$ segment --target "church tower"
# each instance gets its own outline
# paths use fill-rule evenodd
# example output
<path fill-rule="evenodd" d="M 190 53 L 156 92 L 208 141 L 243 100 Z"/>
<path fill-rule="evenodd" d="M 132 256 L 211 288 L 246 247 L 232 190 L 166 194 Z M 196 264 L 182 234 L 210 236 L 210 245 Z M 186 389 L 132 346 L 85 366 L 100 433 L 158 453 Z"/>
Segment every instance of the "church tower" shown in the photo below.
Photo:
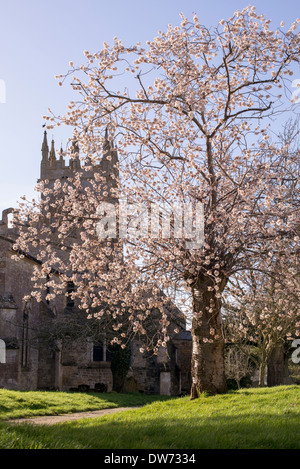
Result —
<path fill-rule="evenodd" d="M 92 166 L 92 169 L 85 168 L 84 165 L 88 166 L 88 161 L 82 163 L 79 156 L 80 150 L 77 142 L 73 142 L 71 152 L 72 155 L 68 164 L 67 165 L 63 155 L 63 149 L 61 148 L 57 157 L 56 153 L 54 140 L 52 138 L 50 152 L 47 137 L 47 132 L 45 131 L 41 149 L 42 155 L 40 177 L 40 181 L 48 180 L 51 187 L 57 179 L 62 180 L 69 178 L 73 178 L 76 173 L 80 172 L 83 179 L 87 181 L 93 178 L 95 171 L 102 175 L 106 179 L 107 189 L 110 194 L 111 192 L 111 188 L 117 186 L 117 181 L 119 176 L 119 172 L 117 167 L 118 163 L 118 154 L 113 142 L 108 139 L 108 134 L 106 129 L 104 143 L 101 158 L 98 164 Z"/>

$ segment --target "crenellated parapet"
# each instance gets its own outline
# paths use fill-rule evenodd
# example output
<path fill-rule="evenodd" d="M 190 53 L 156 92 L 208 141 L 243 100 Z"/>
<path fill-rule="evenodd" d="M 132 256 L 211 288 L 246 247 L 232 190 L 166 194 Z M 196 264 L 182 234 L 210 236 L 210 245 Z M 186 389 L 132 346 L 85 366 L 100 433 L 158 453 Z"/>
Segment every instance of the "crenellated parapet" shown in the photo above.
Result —
<path fill-rule="evenodd" d="M 47 132 L 45 131 L 41 150 L 42 154 L 40 180 L 47 180 L 51 183 L 58 179 L 61 180 L 74 177 L 75 173 L 81 172 L 84 178 L 88 179 L 92 178 L 95 171 L 102 173 L 104 177 L 113 184 L 113 180 L 112 175 L 117 176 L 118 172 L 115 165 L 118 163 L 118 156 L 117 151 L 112 142 L 108 140 L 107 135 L 103 148 L 103 155 L 98 165 L 94 165 L 92 171 L 87 171 L 86 167 L 81 163 L 79 155 L 79 148 L 76 142 L 74 142 L 71 150 L 72 156 L 70 159 L 69 164 L 66 164 L 63 153 L 64 153 L 62 147 L 58 155 L 56 155 L 54 140 L 52 138 L 50 152 L 47 139 Z"/>

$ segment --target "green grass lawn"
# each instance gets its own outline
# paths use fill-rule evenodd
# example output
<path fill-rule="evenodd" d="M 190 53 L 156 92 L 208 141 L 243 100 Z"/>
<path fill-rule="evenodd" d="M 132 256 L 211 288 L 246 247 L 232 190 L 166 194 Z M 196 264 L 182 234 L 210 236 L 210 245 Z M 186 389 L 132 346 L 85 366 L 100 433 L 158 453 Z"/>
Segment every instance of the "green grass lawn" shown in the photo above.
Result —
<path fill-rule="evenodd" d="M 96 410 L 110 408 L 140 406 L 159 400 L 171 399 L 166 396 L 150 396 L 142 394 L 92 393 L 54 392 L 42 391 L 16 391 L 0 389 L 0 421 L 5 420 L 26 417 L 63 414 Z"/>
<path fill-rule="evenodd" d="M 15 448 L 26 449 L 30 448 L 95 449 L 172 449 L 233 448 L 281 448 L 300 449 L 300 386 L 280 386 L 280 387 L 257 389 L 246 389 L 217 396 L 205 396 L 193 401 L 186 397 L 154 402 L 150 403 L 139 409 L 124 411 L 120 413 L 92 419 L 85 419 L 48 426 L 35 426 L 31 424 L 16 424 L 0 422 L 0 448 Z M 36 402 L 40 399 L 48 409 L 63 408 L 75 411 L 92 409 L 98 398 L 100 406 L 104 401 L 123 406 L 126 399 L 129 405 L 140 405 L 150 396 L 105 394 L 100 395 L 59 393 L 16 393 L 14 400 L 17 405 L 16 395 L 26 400 L 26 395 L 30 396 L 30 402 L 34 401 L 34 395 L 40 395 Z M 22 400 L 23 416 L 27 415 L 26 402 Z M 2 418 L 9 415 L 2 410 Z M 10 417 L 14 411 L 11 402 Z M 5 398 L 0 404 L 7 405 Z"/>

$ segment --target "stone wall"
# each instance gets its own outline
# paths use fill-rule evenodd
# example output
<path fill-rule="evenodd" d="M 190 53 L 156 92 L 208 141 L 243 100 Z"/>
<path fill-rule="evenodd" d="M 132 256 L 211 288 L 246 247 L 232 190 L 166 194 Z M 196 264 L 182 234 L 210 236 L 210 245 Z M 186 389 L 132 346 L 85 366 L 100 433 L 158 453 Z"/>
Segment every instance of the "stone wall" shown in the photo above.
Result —
<path fill-rule="evenodd" d="M 125 383 L 125 390 L 132 389 L 136 389 L 137 392 L 143 392 L 147 394 L 157 394 L 178 395 L 181 393 L 180 382 L 180 370 L 176 360 L 177 353 L 174 344 L 170 343 L 167 348 L 160 347 L 157 355 L 154 355 L 150 352 L 140 352 L 141 343 L 133 342 L 131 346 L 132 348 L 132 357 L 130 369 L 127 375 Z"/>
<path fill-rule="evenodd" d="M 18 359 L 19 351 L 16 349 L 6 349 L 6 363 L 0 363 L 0 388 L 13 389 L 19 389 L 18 372 Z"/>
<path fill-rule="evenodd" d="M 112 389 L 113 380 L 112 375 L 110 367 L 110 362 L 102 362 L 104 363 L 81 367 L 76 365 L 69 365 L 62 366 L 62 390 L 67 391 L 80 389 L 80 388 L 84 390 L 83 386 L 87 386 L 90 390 L 94 390 L 96 385 L 102 383 L 107 386 L 107 390 L 109 393 Z"/>

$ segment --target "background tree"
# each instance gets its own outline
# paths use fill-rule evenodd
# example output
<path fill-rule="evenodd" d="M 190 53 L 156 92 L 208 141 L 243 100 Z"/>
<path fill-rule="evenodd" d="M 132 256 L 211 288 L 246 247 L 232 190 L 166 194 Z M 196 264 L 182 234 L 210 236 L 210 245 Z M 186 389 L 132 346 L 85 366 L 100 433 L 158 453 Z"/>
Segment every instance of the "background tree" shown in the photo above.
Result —
<path fill-rule="evenodd" d="M 239 349 L 234 347 L 229 347 L 225 353 L 225 370 L 226 378 L 230 380 L 234 380 L 239 390 L 241 388 L 241 383 L 242 379 L 249 378 L 254 374 L 255 368 L 251 362 L 249 355 L 250 354 L 246 354 Z"/>
<path fill-rule="evenodd" d="M 299 287 L 299 273 L 292 261 L 288 270 L 288 261 L 284 258 L 284 266 L 287 270 L 278 275 L 280 263 L 276 262 L 276 276 L 271 276 L 274 271 L 274 260 L 270 259 L 267 265 L 261 262 L 256 271 L 249 271 L 232 280 L 231 287 L 227 289 L 224 302 L 226 329 L 228 342 L 234 344 L 240 350 L 254 361 L 259 369 L 259 385 L 263 387 L 265 380 L 265 373 L 269 359 L 277 347 L 284 347 L 285 343 L 289 342 L 300 336 Z"/>
<path fill-rule="evenodd" d="M 100 194 L 101 176 L 95 175 L 94 186 L 83 188 L 78 177 L 68 189 L 68 183 L 51 188 L 40 188 L 45 199 L 32 208 L 27 207 L 22 211 L 29 224 L 16 245 L 29 250 L 33 242 L 42 249 L 43 268 L 36 273 L 36 288 L 46 273 L 51 276 L 51 267 L 63 272 L 76 284 L 76 296 L 89 315 L 95 307 L 99 318 L 110 313 L 115 320 L 116 342 L 122 344 L 125 325 L 130 333 L 146 336 L 144 322 L 150 318 L 153 305 L 161 312 L 161 318 L 153 340 L 145 346 L 154 348 L 154 353 L 170 339 L 165 303 L 171 299 L 160 294 L 179 284 L 192 296 L 192 399 L 201 392 L 220 393 L 226 391 L 224 360 L 224 341 L 221 312 L 221 297 L 229 279 L 235 273 L 253 268 L 259 259 L 267 258 L 269 251 L 290 253 L 295 223 L 294 197 L 285 181 L 299 159 L 286 148 L 272 141 L 268 118 L 280 116 L 284 105 L 283 91 L 288 92 L 293 63 L 299 63 L 299 35 L 295 32 L 299 19 L 285 32 L 283 23 L 276 31 L 270 30 L 270 21 L 256 14 L 254 7 L 236 11 L 228 21 L 222 20 L 214 30 L 201 25 L 196 14 L 191 22 L 182 15 L 181 25 L 167 29 L 143 47 L 139 44 L 128 48 L 116 37 L 112 46 L 105 43 L 102 50 L 94 54 L 86 51 L 87 64 L 76 67 L 70 62 L 71 71 L 59 78 L 61 84 L 70 77 L 73 89 L 78 92 L 78 100 L 71 102 L 65 116 L 48 116 L 49 126 L 65 124 L 74 128 L 73 134 L 90 166 L 98 164 L 107 135 L 116 142 L 120 158 L 118 163 L 119 179 L 116 184 L 115 197 L 126 196 L 130 202 L 141 203 L 146 207 L 154 201 L 161 205 L 183 204 L 189 202 L 203 204 L 205 227 L 203 247 L 189 249 L 183 237 L 148 236 L 147 230 L 139 237 L 127 233 L 125 259 L 121 259 L 117 246 L 120 240 L 103 245 L 95 237 L 96 209 L 108 192 Z M 44 243 L 56 229 L 62 250 L 68 233 L 77 226 L 82 227 L 81 241 L 69 245 L 69 252 L 65 257 L 57 254 L 59 244 Z M 54 212 L 48 216 L 48 227 L 36 233 L 37 213 L 50 213 L 48 196 L 51 192 Z M 62 290 L 53 283 L 51 287 L 55 295 Z M 106 312 L 100 309 L 103 303 L 110 305 Z M 146 218 L 146 209 L 139 219 L 140 223 Z"/>

